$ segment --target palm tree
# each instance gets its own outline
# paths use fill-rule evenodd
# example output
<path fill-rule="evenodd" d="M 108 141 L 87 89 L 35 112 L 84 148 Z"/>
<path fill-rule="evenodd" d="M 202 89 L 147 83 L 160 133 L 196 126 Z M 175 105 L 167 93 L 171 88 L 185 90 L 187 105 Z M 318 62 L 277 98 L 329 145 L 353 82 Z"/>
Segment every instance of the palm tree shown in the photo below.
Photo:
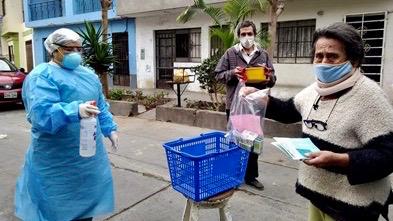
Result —
<path fill-rule="evenodd" d="M 186 8 L 177 18 L 177 22 L 185 23 L 192 19 L 197 12 L 197 11 L 201 11 L 209 16 L 214 21 L 215 27 L 211 28 L 210 36 L 217 36 L 223 43 L 224 51 L 236 43 L 236 38 L 235 31 L 239 23 L 243 21 L 248 17 L 253 16 L 256 12 L 260 11 L 260 5 L 259 0 L 230 0 L 226 2 L 223 8 L 211 6 L 206 4 L 203 0 L 194 0 L 194 4 Z"/>
<path fill-rule="evenodd" d="M 111 0 L 101 0 L 101 12 L 102 20 L 101 18 L 103 33 L 103 41 L 106 42 L 107 42 L 108 38 L 108 11 L 111 6 L 113 1 Z"/>
<path fill-rule="evenodd" d="M 102 35 L 103 39 L 102 39 L 104 44 L 107 43 L 108 39 L 108 11 L 110 7 L 112 4 L 112 0 L 101 0 L 101 11 L 102 21 L 101 19 L 102 25 Z M 107 72 L 103 72 L 101 76 L 101 81 L 102 81 L 104 93 L 107 98 L 109 95 L 108 77 L 108 73 Z"/>
<path fill-rule="evenodd" d="M 113 68 L 114 63 L 116 63 L 116 57 L 113 55 L 112 44 L 108 43 L 104 41 L 105 37 L 104 32 L 100 25 L 100 27 L 97 30 L 92 23 L 85 21 L 85 30 L 80 29 L 78 34 L 82 37 L 83 41 L 82 45 L 84 49 L 83 55 L 84 59 L 84 64 L 92 68 L 99 75 L 103 88 L 104 94 L 107 98 L 109 94 L 108 81 L 107 74 L 111 72 Z"/>
<path fill-rule="evenodd" d="M 222 8 L 208 5 L 202 0 L 194 0 L 194 4 L 186 8 L 177 18 L 177 22 L 185 23 L 192 19 L 195 14 L 199 11 L 201 11 L 211 17 L 214 23 L 218 27 L 212 28 L 211 36 L 216 36 L 222 40 L 225 50 L 236 43 L 236 29 L 239 23 L 245 20 L 246 18 L 254 16 L 258 12 L 264 13 L 270 7 L 270 11 L 269 36 L 262 32 L 259 32 L 257 37 L 262 46 L 268 46 L 268 52 L 271 57 L 273 54 L 273 47 L 276 35 L 277 19 L 284 9 L 285 4 L 285 0 L 228 0 Z M 229 29 L 224 27 L 224 25 L 229 25 Z"/>

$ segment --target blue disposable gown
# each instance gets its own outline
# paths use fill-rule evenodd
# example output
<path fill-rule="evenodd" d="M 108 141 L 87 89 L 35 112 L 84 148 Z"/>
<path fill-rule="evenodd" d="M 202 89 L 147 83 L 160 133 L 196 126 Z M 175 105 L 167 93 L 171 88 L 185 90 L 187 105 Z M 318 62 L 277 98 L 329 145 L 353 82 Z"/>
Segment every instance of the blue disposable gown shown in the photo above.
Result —
<path fill-rule="evenodd" d="M 16 216 L 26 221 L 68 221 L 79 218 L 92 217 L 113 212 L 114 208 L 114 199 L 112 175 L 107 153 L 104 147 L 102 134 L 108 137 L 111 132 L 117 129 L 103 96 L 100 82 L 97 76 L 90 70 L 84 67 L 80 66 L 74 70 L 68 70 L 52 64 L 45 63 L 36 67 L 28 76 L 23 85 L 23 99 L 27 114 L 27 120 L 32 124 L 31 135 L 31 143 L 25 156 L 25 162 L 16 185 L 15 200 Z M 97 143 L 96 155 L 85 159 L 79 155 L 79 143 L 80 129 L 79 104 L 95 99 L 101 112 L 97 119 Z"/>

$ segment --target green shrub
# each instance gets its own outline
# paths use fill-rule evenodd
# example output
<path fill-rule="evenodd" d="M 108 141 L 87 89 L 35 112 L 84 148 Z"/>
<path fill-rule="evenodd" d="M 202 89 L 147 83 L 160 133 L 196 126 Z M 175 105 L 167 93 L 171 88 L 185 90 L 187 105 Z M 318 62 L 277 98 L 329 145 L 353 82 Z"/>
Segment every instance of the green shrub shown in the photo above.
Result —
<path fill-rule="evenodd" d="M 122 89 L 112 89 L 111 91 L 110 89 L 109 95 L 109 99 L 114 100 L 122 100 L 122 99 L 124 92 Z"/>
<path fill-rule="evenodd" d="M 123 94 L 121 95 L 123 99 L 128 101 L 135 102 L 139 104 L 144 106 L 148 110 L 155 108 L 157 107 L 155 106 L 161 105 L 167 103 L 170 99 L 164 97 L 168 95 L 169 94 L 162 92 L 156 93 L 152 95 L 144 95 L 142 91 L 140 90 L 133 91 L 127 90 L 123 90 L 122 92 Z"/>
<path fill-rule="evenodd" d="M 219 95 L 220 94 L 224 94 L 225 92 L 225 85 L 217 81 L 215 77 L 214 71 L 216 67 L 220 57 L 214 56 L 213 57 L 205 59 L 199 66 L 195 67 L 195 74 L 199 77 L 197 78 L 198 80 L 201 88 L 206 90 L 209 94 L 214 109 L 218 111 L 224 102 Z"/>

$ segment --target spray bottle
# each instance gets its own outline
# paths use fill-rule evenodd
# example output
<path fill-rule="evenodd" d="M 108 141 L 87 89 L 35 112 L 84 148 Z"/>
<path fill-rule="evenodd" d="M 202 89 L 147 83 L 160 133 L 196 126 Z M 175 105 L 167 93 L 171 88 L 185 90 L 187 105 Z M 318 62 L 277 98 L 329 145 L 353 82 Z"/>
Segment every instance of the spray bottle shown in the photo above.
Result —
<path fill-rule="evenodd" d="M 96 133 L 97 123 L 96 116 L 92 116 L 88 118 L 82 118 L 80 121 L 80 145 L 79 152 L 80 156 L 85 157 L 91 157 L 95 155 L 96 153 Z M 94 101 L 90 104 L 96 106 L 96 102 Z"/>

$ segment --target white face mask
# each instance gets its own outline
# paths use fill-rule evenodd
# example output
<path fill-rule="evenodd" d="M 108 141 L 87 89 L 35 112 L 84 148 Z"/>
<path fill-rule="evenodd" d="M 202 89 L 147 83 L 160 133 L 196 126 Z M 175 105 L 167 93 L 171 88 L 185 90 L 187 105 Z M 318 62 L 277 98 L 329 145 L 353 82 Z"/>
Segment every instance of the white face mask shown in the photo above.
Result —
<path fill-rule="evenodd" d="M 240 37 L 240 42 L 243 47 L 247 49 L 251 48 L 254 44 L 255 40 L 255 37 L 253 36 L 247 36 L 243 37 Z"/>

